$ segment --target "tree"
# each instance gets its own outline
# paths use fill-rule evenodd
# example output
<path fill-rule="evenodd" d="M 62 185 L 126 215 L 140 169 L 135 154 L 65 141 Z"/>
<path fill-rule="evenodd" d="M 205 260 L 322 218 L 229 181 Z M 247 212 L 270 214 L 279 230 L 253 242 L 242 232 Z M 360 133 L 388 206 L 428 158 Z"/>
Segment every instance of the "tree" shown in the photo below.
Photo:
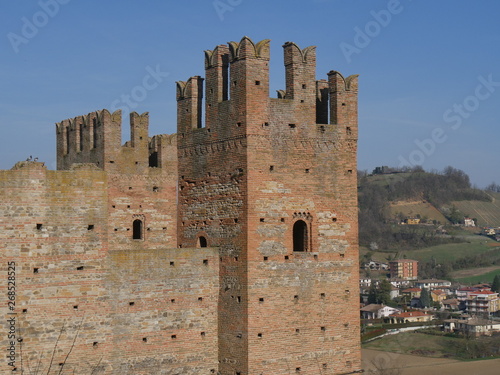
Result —
<path fill-rule="evenodd" d="M 373 358 L 370 362 L 371 365 L 368 374 L 377 375 L 398 375 L 402 374 L 403 369 L 403 365 L 397 361 L 391 361 L 385 356 L 378 355 L 377 357 Z"/>
<path fill-rule="evenodd" d="M 388 280 L 385 279 L 380 282 L 378 290 L 378 297 L 379 303 L 381 303 L 387 305 L 391 300 L 390 294 L 392 289 L 392 285 L 391 284 Z"/>
<path fill-rule="evenodd" d="M 492 285 L 491 290 L 498 293 L 500 292 L 500 274 L 497 274 L 494 278 Z"/>
<path fill-rule="evenodd" d="M 431 305 L 431 300 L 429 291 L 425 288 L 422 288 L 421 294 L 420 295 L 420 299 L 422 306 L 426 307 L 430 307 Z"/>
<path fill-rule="evenodd" d="M 368 303 L 370 304 L 374 304 L 378 303 L 378 297 L 377 288 L 374 281 L 372 280 L 369 290 L 368 297 Z"/>
<path fill-rule="evenodd" d="M 500 185 L 499 185 L 494 182 L 491 183 L 491 184 L 487 186 L 485 190 L 493 192 L 500 192 Z"/>
<path fill-rule="evenodd" d="M 378 288 L 373 281 L 369 290 L 368 299 L 368 303 L 375 304 L 383 304 L 388 305 L 391 301 L 390 293 L 392 289 L 392 286 L 388 280 L 384 279 L 379 283 Z"/>

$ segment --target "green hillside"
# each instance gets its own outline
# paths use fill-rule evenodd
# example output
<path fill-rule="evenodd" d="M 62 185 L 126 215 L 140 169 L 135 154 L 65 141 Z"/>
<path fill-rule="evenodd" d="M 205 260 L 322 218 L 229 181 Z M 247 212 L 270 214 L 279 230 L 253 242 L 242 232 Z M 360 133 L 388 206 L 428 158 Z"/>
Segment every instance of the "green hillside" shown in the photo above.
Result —
<path fill-rule="evenodd" d="M 469 217 L 477 219 L 478 226 L 483 227 L 487 226 L 490 227 L 500 227 L 500 193 L 488 192 L 492 199 L 492 202 L 478 201 L 474 200 L 468 201 L 456 201 L 452 203 L 457 207 L 457 209 Z"/>

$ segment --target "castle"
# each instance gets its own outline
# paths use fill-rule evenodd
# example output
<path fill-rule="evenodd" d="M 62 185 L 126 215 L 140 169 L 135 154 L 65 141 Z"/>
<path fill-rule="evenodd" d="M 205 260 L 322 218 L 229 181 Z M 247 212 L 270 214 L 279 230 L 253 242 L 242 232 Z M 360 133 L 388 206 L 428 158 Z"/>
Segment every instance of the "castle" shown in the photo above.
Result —
<path fill-rule="evenodd" d="M 269 375 L 290 374 L 348 374 L 360 372 L 356 162 L 357 140 L 357 75 L 346 78 L 336 71 L 328 72 L 328 79 L 315 80 L 316 47 L 300 48 L 292 42 L 283 44 L 287 88 L 278 92 L 278 98 L 269 98 L 269 39 L 255 43 L 245 36 L 241 41 L 220 45 L 205 53 L 206 79 L 196 76 L 177 84 L 178 134 L 148 136 L 148 114 L 130 114 L 131 140 L 121 145 L 121 113 L 102 110 L 57 123 L 57 171 L 48 170 L 43 163 L 32 161 L 19 162 L 10 170 L 0 170 L 0 231 L 4 329 L 1 340 L 4 355 L 0 373 L 89 374 Z"/>

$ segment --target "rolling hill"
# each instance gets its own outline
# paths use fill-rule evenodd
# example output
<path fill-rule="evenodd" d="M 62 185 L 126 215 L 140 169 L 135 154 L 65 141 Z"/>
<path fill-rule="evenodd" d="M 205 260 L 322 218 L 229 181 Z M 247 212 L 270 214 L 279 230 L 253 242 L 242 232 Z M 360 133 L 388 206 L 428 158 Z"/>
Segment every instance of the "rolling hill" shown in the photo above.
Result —
<path fill-rule="evenodd" d="M 478 201 L 454 201 L 453 203 L 459 211 L 472 218 L 476 218 L 478 226 L 483 227 L 500 227 L 500 193 L 488 192 L 492 199 L 492 202 Z"/>

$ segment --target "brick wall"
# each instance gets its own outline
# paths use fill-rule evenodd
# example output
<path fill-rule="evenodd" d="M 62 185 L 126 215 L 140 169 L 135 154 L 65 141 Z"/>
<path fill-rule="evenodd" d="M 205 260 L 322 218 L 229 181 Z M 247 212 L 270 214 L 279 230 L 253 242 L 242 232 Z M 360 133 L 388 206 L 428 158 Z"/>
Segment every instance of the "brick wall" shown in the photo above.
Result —
<path fill-rule="evenodd" d="M 357 76 L 345 78 L 336 72 L 329 72 L 328 81 L 315 81 L 315 50 L 313 46 L 302 50 L 292 42 L 284 44 L 286 89 L 280 92 L 280 99 L 270 99 L 268 83 L 269 40 L 254 43 L 246 37 L 238 43 L 233 42 L 206 52 L 206 128 L 200 128 L 201 121 L 190 115 L 202 102 L 202 79 L 196 76 L 181 84 L 184 94 L 178 90 L 179 203 L 178 241 L 180 246 L 195 246 L 200 236 L 206 238 L 209 245 L 218 246 L 220 251 L 219 370 L 221 374 L 287 374 L 291 372 L 337 374 L 354 372 L 360 369 L 358 291 L 357 194 L 356 190 Z M 298 220 L 307 226 L 306 252 L 294 252 L 293 227 Z"/>
<path fill-rule="evenodd" d="M 148 232 L 152 239 L 141 241 L 117 241 L 113 230 L 108 230 L 111 204 L 118 199 L 108 174 L 92 165 L 82 165 L 70 171 L 48 171 L 42 163 L 22 162 L 12 171 L 0 171 L 0 240 L 2 244 L 1 269 L 3 276 L 8 273 L 8 262 L 15 262 L 16 295 L 14 311 L 7 309 L 7 276 L 0 286 L 4 301 L 2 309 L 3 322 L 15 317 L 16 338 L 22 338 L 21 342 L 15 341 L 16 363 L 19 372 L 22 366 L 25 372 L 38 366 L 43 373 L 58 374 L 64 362 L 64 373 L 89 374 L 97 366 L 106 374 L 156 374 L 161 368 L 172 373 L 195 374 L 215 372 L 217 367 L 217 321 L 218 255 L 214 249 L 168 249 L 165 242 Z M 136 199 L 143 202 L 146 215 L 153 207 L 152 197 L 143 196 Z M 5 374 L 13 370 L 3 352 L 0 371 Z M 2 331 L 0 342 L 2 348 L 9 348 L 8 327 Z M 157 236 L 166 236 L 162 230 Z"/>
<path fill-rule="evenodd" d="M 224 375 L 285 374 L 346 374 L 360 370 L 356 165 L 357 137 L 357 76 L 344 77 L 336 71 L 328 72 L 327 79 L 315 80 L 316 49 L 284 43 L 285 85 L 278 98 L 269 98 L 269 39 L 256 43 L 247 38 L 205 52 L 206 79 L 196 76 L 177 84 L 178 135 L 148 136 L 148 114 L 130 114 L 130 140 L 121 146 L 121 112 L 99 111 L 57 123 L 58 172 L 46 170 L 41 162 L 21 162 L 11 171 L 0 171 L 0 240 L 4 245 L 1 268 L 7 274 L 9 261 L 16 261 L 16 335 L 24 340 L 15 344 L 18 367 L 22 351 L 25 367 L 40 362 L 45 374 L 52 360 L 51 373 L 59 373 L 61 362 L 64 371 L 86 374 L 98 367 L 108 374 L 220 374 Z M 9 310 L 3 316 L 7 326 L 0 344 L 8 348 Z M 6 297 L 8 283 L 0 286 Z M 11 369 L 3 361 L 1 370 Z"/>

